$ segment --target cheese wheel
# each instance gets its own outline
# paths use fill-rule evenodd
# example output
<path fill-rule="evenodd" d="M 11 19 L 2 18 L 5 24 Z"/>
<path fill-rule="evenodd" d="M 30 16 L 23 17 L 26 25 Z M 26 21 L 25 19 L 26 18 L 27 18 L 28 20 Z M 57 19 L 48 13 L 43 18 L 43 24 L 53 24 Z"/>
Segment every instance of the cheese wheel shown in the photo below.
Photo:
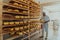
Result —
<path fill-rule="evenodd" d="M 5 22 L 2 24 L 7 25 L 9 24 L 9 22 Z"/>
<path fill-rule="evenodd" d="M 23 35 L 23 33 L 21 32 L 19 32 L 19 35 Z"/>
<path fill-rule="evenodd" d="M 19 6 L 21 7 L 24 6 L 20 4 Z"/>
<path fill-rule="evenodd" d="M 26 34 L 25 30 L 23 33 Z"/>
<path fill-rule="evenodd" d="M 21 18 L 24 18 L 24 16 L 21 16 Z"/>
<path fill-rule="evenodd" d="M 28 13 L 25 11 L 23 11 L 23 13 Z"/>
<path fill-rule="evenodd" d="M 27 23 L 27 21 L 24 21 L 24 23 Z"/>
<path fill-rule="evenodd" d="M 29 33 L 29 30 L 26 31 Z"/>
<path fill-rule="evenodd" d="M 14 24 L 14 22 L 10 22 L 10 25 Z"/>
<path fill-rule="evenodd" d="M 18 22 L 21 24 L 23 24 L 23 22 Z"/>
<path fill-rule="evenodd" d="M 23 30 L 23 27 L 20 27 L 21 30 Z"/>
<path fill-rule="evenodd" d="M 19 10 L 14 10 L 14 12 L 19 12 Z"/>
<path fill-rule="evenodd" d="M 15 24 L 19 24 L 19 22 L 15 22 Z"/>
<path fill-rule="evenodd" d="M 10 35 L 14 35 L 15 33 L 16 32 L 12 32 L 11 34 L 10 32 Z"/>
<path fill-rule="evenodd" d="M 20 18 L 20 16 L 15 16 L 15 18 Z"/>
<path fill-rule="evenodd" d="M 9 12 L 13 11 L 11 10 L 13 9 L 8 9 Z"/>
<path fill-rule="evenodd" d="M 19 27 L 14 29 L 17 31 L 19 31 Z"/>
<path fill-rule="evenodd" d="M 27 27 L 28 26 L 24 26 L 25 30 Z"/>
<path fill-rule="evenodd" d="M 9 29 L 12 31 L 15 29 L 13 28 Z"/>
<path fill-rule="evenodd" d="M 13 5 L 18 6 L 19 4 L 18 3 L 14 3 Z"/>
<path fill-rule="evenodd" d="M 25 0 L 21 0 L 19 1 L 23 1 Z"/>

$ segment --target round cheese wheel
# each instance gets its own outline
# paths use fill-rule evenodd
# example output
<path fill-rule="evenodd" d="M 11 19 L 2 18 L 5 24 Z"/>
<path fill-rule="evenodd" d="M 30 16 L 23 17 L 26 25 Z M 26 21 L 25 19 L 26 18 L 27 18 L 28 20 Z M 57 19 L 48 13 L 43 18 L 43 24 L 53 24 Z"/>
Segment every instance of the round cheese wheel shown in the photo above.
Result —
<path fill-rule="evenodd" d="M 23 30 L 23 27 L 20 27 L 21 30 Z"/>
<path fill-rule="evenodd" d="M 19 4 L 18 3 L 14 3 L 13 5 L 18 6 Z"/>
<path fill-rule="evenodd" d="M 14 29 L 17 31 L 19 30 L 19 27 Z"/>
<path fill-rule="evenodd" d="M 15 18 L 21 18 L 19 16 L 15 16 Z"/>
<path fill-rule="evenodd" d="M 14 22 L 10 22 L 10 25 L 14 24 Z"/>
<path fill-rule="evenodd" d="M 21 24 L 23 24 L 23 22 L 18 22 Z"/>
<path fill-rule="evenodd" d="M 20 4 L 19 6 L 21 7 L 24 6 Z"/>
<path fill-rule="evenodd" d="M 19 35 L 23 35 L 23 33 L 21 32 L 19 32 Z"/>
<path fill-rule="evenodd" d="M 19 22 L 15 22 L 15 24 L 19 24 Z"/>
<path fill-rule="evenodd" d="M 13 28 L 9 29 L 12 31 L 15 29 Z"/>
<path fill-rule="evenodd" d="M 2 24 L 7 25 L 9 24 L 9 22 L 5 22 Z"/>
<path fill-rule="evenodd" d="M 13 11 L 11 10 L 13 9 L 8 9 L 9 12 Z"/>
<path fill-rule="evenodd" d="M 14 10 L 14 12 L 19 12 L 19 10 Z"/>

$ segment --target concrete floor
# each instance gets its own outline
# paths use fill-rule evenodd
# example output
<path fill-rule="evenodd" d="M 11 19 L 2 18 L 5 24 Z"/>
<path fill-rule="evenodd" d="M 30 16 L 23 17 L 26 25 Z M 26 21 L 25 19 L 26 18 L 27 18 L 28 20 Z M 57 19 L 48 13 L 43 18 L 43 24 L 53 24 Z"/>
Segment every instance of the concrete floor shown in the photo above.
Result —
<path fill-rule="evenodd" d="M 48 36 L 48 40 L 60 40 L 60 26 L 57 26 L 54 30 L 53 27 L 50 26 L 49 29 Z"/>

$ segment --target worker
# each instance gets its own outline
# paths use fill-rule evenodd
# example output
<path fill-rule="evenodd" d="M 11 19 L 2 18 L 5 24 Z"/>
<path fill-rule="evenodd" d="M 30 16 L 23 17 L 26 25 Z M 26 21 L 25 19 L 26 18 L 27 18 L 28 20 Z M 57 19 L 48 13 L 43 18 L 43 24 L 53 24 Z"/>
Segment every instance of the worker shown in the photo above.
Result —
<path fill-rule="evenodd" d="M 43 12 L 43 16 L 41 20 L 42 20 L 42 36 L 39 38 L 44 38 L 44 30 L 46 32 L 46 36 L 45 39 L 47 39 L 48 35 L 48 23 L 50 20 L 48 16 Z"/>

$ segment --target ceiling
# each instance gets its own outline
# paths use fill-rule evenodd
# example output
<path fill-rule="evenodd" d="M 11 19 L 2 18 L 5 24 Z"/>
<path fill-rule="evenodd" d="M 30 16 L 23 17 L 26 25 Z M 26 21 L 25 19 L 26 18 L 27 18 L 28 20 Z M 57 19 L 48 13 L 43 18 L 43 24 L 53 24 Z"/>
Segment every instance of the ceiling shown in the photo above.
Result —
<path fill-rule="evenodd" d="M 34 1 L 39 2 L 40 1 L 41 4 L 49 2 L 53 2 L 60 1 L 60 0 L 34 0 Z"/>

